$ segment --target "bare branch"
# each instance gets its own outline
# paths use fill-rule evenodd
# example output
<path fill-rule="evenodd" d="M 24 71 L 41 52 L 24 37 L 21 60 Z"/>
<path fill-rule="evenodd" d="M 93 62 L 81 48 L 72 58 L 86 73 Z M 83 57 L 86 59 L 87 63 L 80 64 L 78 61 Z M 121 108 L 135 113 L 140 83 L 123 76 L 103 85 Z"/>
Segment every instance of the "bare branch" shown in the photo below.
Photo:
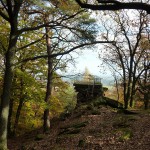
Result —
<path fill-rule="evenodd" d="M 97 41 L 93 42 L 81 44 L 70 49 L 70 50 L 63 52 L 51 54 L 49 57 L 53 58 L 59 56 L 68 54 L 73 51 L 82 47 L 83 47 L 96 44 L 105 43 L 111 43 L 114 41 L 107 42 L 109 41 Z M 46 58 L 49 56 L 47 55 L 39 55 L 41 56 L 37 56 L 30 58 L 25 59 L 18 63 L 20 63 L 29 61 L 33 61 L 41 58 Z"/>
<path fill-rule="evenodd" d="M 83 10 L 82 10 L 80 11 L 79 11 L 74 14 L 73 15 L 61 18 L 61 17 L 57 19 L 43 24 L 33 27 L 29 27 L 23 28 L 19 30 L 18 29 L 18 34 L 20 34 L 27 31 L 32 31 L 40 29 L 44 27 L 48 27 L 53 28 L 56 26 L 61 26 L 61 25 L 63 22 L 75 17 L 76 16 L 83 12 Z"/>
<path fill-rule="evenodd" d="M 132 9 L 141 10 L 145 10 L 149 15 L 150 13 L 150 5 L 145 3 L 139 2 L 130 2 L 126 3 L 124 2 L 120 2 L 116 0 L 106 0 L 108 1 L 101 0 L 97 0 L 99 3 L 99 5 L 90 4 L 81 2 L 81 0 L 76 0 L 77 3 L 83 8 L 85 8 L 93 10 L 111 10 L 111 11 L 123 9 Z M 101 4 L 105 4 L 104 3 L 108 5 L 103 5 Z"/>

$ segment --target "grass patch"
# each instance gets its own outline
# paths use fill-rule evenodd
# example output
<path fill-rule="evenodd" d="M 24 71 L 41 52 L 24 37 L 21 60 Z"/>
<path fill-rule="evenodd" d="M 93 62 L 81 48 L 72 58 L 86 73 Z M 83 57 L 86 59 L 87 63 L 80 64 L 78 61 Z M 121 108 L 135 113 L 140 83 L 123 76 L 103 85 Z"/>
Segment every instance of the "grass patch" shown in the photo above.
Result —
<path fill-rule="evenodd" d="M 118 130 L 122 132 L 121 138 L 120 136 L 119 141 L 121 141 L 130 140 L 133 136 L 133 132 L 130 130 L 126 128 Z"/>

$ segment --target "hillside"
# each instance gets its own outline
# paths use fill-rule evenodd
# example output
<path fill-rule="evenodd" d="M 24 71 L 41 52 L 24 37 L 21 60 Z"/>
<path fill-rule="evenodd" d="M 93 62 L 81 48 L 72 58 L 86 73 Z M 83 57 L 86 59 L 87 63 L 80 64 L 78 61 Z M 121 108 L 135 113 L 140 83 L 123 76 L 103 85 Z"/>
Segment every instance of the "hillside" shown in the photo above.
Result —
<path fill-rule="evenodd" d="M 42 130 L 40 129 L 33 131 L 22 136 L 11 139 L 8 141 L 10 150 L 136 150 L 149 150 L 150 144 L 150 113 L 141 111 L 128 115 L 107 106 L 98 105 L 96 106 L 90 103 L 91 104 L 86 104 L 82 105 L 75 110 L 71 115 L 65 118 L 63 117 L 58 120 L 53 120 L 51 126 L 51 130 L 45 134 L 42 134 Z"/>

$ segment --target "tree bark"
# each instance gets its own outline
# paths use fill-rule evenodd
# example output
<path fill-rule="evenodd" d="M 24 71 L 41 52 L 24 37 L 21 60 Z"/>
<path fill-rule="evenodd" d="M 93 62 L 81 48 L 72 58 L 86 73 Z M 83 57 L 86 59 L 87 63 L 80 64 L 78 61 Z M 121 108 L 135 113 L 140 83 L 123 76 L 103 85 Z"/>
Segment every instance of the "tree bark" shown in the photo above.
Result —
<path fill-rule="evenodd" d="M 148 85 L 148 80 L 149 76 L 148 69 L 146 69 L 144 75 L 144 84 L 143 82 L 144 86 L 144 92 L 145 90 L 144 95 L 144 101 L 145 109 L 148 109 L 149 107 L 150 93 L 149 94 L 150 90 L 150 87 Z M 145 66 L 147 65 L 145 64 L 144 64 Z"/>
<path fill-rule="evenodd" d="M 10 94 L 12 84 L 13 76 L 13 69 L 12 64 L 14 57 L 14 46 L 11 46 L 7 52 L 6 55 L 6 62 L 5 73 L 4 78 L 3 91 L 1 99 L 1 103 L 0 116 L 0 150 L 6 150 L 7 148 L 7 130 L 8 120 L 9 110 Z"/>
<path fill-rule="evenodd" d="M 13 105 L 14 99 L 10 99 L 10 106 L 9 110 L 8 123 L 8 137 L 12 137 L 13 136 L 12 127 L 12 117 L 13 109 Z"/>
<path fill-rule="evenodd" d="M 112 11 L 124 9 L 132 9 L 143 10 L 147 11 L 148 14 L 150 14 L 150 5 L 146 3 L 138 2 L 120 2 L 116 0 L 112 1 L 113 0 L 101 1 L 103 0 L 98 0 L 98 1 L 100 5 L 91 4 L 85 3 L 80 0 L 76 0 L 77 3 L 83 8 L 94 10 L 100 10 L 98 11 L 105 10 L 110 10 Z"/>
<path fill-rule="evenodd" d="M 9 107 L 11 92 L 12 83 L 13 79 L 13 75 L 14 65 L 13 67 L 14 62 L 14 58 L 16 49 L 16 45 L 18 37 L 17 32 L 17 21 L 14 27 L 12 24 L 9 40 L 9 44 L 8 49 L 5 55 L 5 70 L 3 86 L 3 90 L 1 98 L 0 116 L 0 150 L 6 150 L 7 148 L 7 131 L 8 123 Z"/>
<path fill-rule="evenodd" d="M 133 103 L 136 92 L 135 88 L 136 84 L 136 83 L 135 79 L 133 79 L 131 92 L 130 103 L 130 107 L 133 107 Z"/>
<path fill-rule="evenodd" d="M 16 134 L 16 130 L 18 126 L 19 119 L 21 111 L 23 105 L 24 99 L 22 97 L 19 102 L 18 108 L 17 109 L 15 121 L 13 131 L 13 135 L 15 135 Z"/>
<path fill-rule="evenodd" d="M 145 110 L 149 108 L 149 107 L 150 94 L 149 93 L 145 93 L 144 96 L 144 102 L 145 108 L 144 106 Z"/>
<path fill-rule="evenodd" d="M 8 1 L 4 2 L 5 7 L 4 7 L 3 11 L 6 11 L 6 14 L 8 14 L 8 18 L 1 10 L 1 16 L 10 23 L 10 25 L 9 44 L 7 50 L 5 54 L 5 69 L 3 86 L 3 90 L 1 98 L 0 117 L 0 150 L 6 150 L 7 148 L 7 131 L 8 123 L 9 107 L 11 92 L 12 83 L 13 79 L 14 61 L 16 49 L 17 40 L 19 35 L 18 34 L 18 28 L 17 30 L 18 24 L 18 16 L 19 12 L 22 2 L 22 0 L 18 1 L 14 1 L 14 4 L 12 1 L 6 0 Z"/>
<path fill-rule="evenodd" d="M 52 58 L 50 57 L 52 52 L 51 51 L 51 41 L 49 36 L 50 28 L 48 27 L 45 28 L 46 32 L 46 42 L 47 46 L 48 62 L 48 68 L 47 79 L 47 83 L 46 92 L 45 101 L 47 104 L 48 106 L 50 98 L 51 94 L 52 84 Z M 50 119 L 49 112 L 49 108 L 46 108 L 44 112 L 44 118 L 43 131 L 45 132 L 50 129 Z"/>
<path fill-rule="evenodd" d="M 119 101 L 120 97 L 119 92 L 118 81 L 116 75 L 114 73 L 115 84 L 117 92 L 117 101 Z"/>
<path fill-rule="evenodd" d="M 25 97 L 24 99 L 25 95 L 23 93 L 24 86 L 23 88 L 24 84 L 22 77 L 21 76 L 20 83 L 20 95 L 19 99 L 20 97 L 19 103 L 16 114 L 14 125 L 13 131 L 13 135 L 17 134 L 16 133 L 16 129 L 17 131 L 20 116 L 24 101 Z M 21 70 L 23 73 L 24 70 L 23 65 L 21 65 Z"/>

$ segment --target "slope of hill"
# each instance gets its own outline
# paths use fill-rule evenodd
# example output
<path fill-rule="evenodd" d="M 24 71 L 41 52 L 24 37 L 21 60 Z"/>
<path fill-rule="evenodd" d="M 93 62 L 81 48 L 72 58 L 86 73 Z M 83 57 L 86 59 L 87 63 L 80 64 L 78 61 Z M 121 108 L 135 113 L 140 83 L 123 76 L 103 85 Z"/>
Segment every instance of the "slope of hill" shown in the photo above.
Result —
<path fill-rule="evenodd" d="M 89 104 L 84 104 L 79 107 L 71 114 L 67 118 L 63 117 L 58 120 L 52 121 L 51 130 L 46 133 L 47 134 L 42 134 L 42 129 L 39 129 L 26 134 L 20 137 L 13 138 L 8 141 L 10 150 L 136 150 L 149 150 L 150 146 L 150 113 L 141 111 L 138 111 L 138 113 L 128 115 L 107 106 L 97 105 L 94 102 Z"/>

